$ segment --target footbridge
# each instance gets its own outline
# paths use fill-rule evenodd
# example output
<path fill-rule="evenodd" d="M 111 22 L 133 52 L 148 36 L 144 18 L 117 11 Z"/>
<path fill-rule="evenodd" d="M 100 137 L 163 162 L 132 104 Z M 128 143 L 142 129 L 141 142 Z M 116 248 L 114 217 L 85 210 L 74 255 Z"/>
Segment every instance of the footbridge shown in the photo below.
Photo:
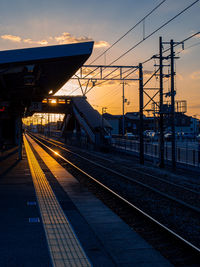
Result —
<path fill-rule="evenodd" d="M 109 123 L 105 120 L 101 114 L 90 105 L 85 96 L 50 96 L 39 102 L 33 102 L 25 116 L 32 115 L 35 113 L 45 113 L 64 114 L 64 118 L 61 127 L 60 132 L 60 136 L 64 137 L 66 140 L 71 138 L 72 135 L 75 131 L 77 138 L 81 138 L 82 135 L 87 136 L 89 142 L 95 145 L 100 146 L 106 142 L 106 137 L 110 135 L 110 132 L 112 128 Z"/>

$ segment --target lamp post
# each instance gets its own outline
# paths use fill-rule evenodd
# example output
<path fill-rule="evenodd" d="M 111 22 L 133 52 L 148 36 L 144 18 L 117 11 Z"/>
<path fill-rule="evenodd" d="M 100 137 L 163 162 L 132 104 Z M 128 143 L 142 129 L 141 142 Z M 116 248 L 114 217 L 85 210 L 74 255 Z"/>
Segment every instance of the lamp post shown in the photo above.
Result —
<path fill-rule="evenodd" d="M 103 116 L 105 112 L 106 114 L 107 107 L 102 107 L 102 129 L 104 129 L 104 119 Z"/>
<path fill-rule="evenodd" d="M 125 108 L 124 106 L 126 102 L 129 106 L 130 102 L 127 102 L 127 99 L 125 99 L 125 84 L 128 84 L 124 82 L 126 81 L 123 80 L 122 85 L 122 134 L 124 137 L 125 131 L 125 114 L 124 116 L 125 111 L 124 113 Z"/>

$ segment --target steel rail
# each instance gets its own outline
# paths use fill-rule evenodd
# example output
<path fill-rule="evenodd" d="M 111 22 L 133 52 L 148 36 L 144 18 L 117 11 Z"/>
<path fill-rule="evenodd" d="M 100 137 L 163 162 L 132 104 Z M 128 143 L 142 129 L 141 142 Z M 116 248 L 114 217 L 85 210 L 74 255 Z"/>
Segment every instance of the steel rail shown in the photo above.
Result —
<path fill-rule="evenodd" d="M 55 140 L 51 138 L 52 139 L 48 138 L 49 139 L 42 137 L 41 135 L 38 137 L 56 146 L 62 148 L 60 149 L 66 150 L 66 151 L 76 155 L 80 157 L 81 157 L 80 155 L 76 153 L 71 151 L 65 147 L 61 146 L 64 145 L 65 145 L 65 144 L 57 140 Z M 98 155 L 94 155 L 97 157 L 101 159 L 106 159 L 103 157 Z M 109 161 L 113 163 L 113 160 L 107 159 L 107 161 Z M 57 145 L 56 143 L 60 144 L 62 145 Z M 51 140 L 53 141 L 50 141 Z M 94 163 L 95 165 L 95 162 Z"/>
<path fill-rule="evenodd" d="M 155 223 L 160 227 L 165 230 L 169 233 L 173 235 L 175 237 L 180 240 L 187 245 L 195 250 L 195 251 L 200 252 L 200 248 L 194 245 L 190 242 L 176 233 L 172 230 L 167 227 L 163 224 L 158 221 L 151 216 L 134 205 L 123 197 L 118 194 L 96 179 L 89 174 L 84 171 L 74 164 L 65 158 L 57 152 L 43 143 L 35 137 L 32 137 L 35 139 L 49 150 L 66 162 L 79 171 L 83 174 L 85 175 L 101 186 L 108 191 L 117 197 L 136 210 L 149 219 Z"/>
<path fill-rule="evenodd" d="M 99 167 L 106 169 L 106 170 L 121 176 L 126 179 L 127 179 L 132 182 L 135 182 L 141 185 L 148 187 L 148 189 L 154 190 L 157 193 L 159 193 L 167 197 L 171 198 L 177 202 L 179 202 L 179 204 L 184 205 L 191 209 L 195 210 L 195 211 L 200 213 L 200 209 L 193 206 L 185 202 L 172 197 L 167 194 L 163 193 L 148 185 L 142 183 L 138 181 L 133 178 L 117 172 L 100 164 L 95 162 L 92 160 L 86 158 L 60 145 L 55 144 L 55 143 L 40 136 L 40 138 L 62 149 L 83 159 Z M 161 178 L 155 176 L 151 174 L 146 173 L 140 170 L 137 170 L 137 172 L 148 176 L 163 182 L 167 184 L 176 186 L 176 187 L 184 190 L 188 192 L 193 193 L 200 195 L 200 192 L 190 189 L 187 188 L 181 185 L 178 185 L 170 181 L 167 181 Z M 61 144 L 64 144 L 60 142 L 55 140 L 55 142 L 57 142 Z M 103 159 L 105 159 L 104 157 Z"/>

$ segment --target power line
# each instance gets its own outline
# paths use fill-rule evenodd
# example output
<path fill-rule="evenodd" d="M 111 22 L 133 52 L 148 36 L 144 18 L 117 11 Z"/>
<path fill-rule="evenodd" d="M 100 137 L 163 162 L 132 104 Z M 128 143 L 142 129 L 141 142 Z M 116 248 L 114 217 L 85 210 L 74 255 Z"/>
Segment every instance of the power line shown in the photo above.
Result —
<path fill-rule="evenodd" d="M 98 97 L 98 100 L 101 100 L 106 99 L 111 93 L 112 96 L 115 95 L 116 91 L 117 93 L 119 88 L 118 89 L 118 85 L 116 89 L 116 87 L 112 89 L 112 90 L 107 92 L 107 93 L 100 97 Z"/>
<path fill-rule="evenodd" d="M 149 38 L 157 32 L 168 24 L 182 14 L 190 8 L 195 4 L 200 1 L 198 0 L 195 1 L 191 4 L 185 8 L 180 12 L 169 20 L 163 24 L 155 30 L 148 35 L 148 36 L 144 38 L 140 41 L 125 52 L 116 59 L 109 64 L 110 65 L 111 65 L 120 59 L 134 49 L 139 45 Z"/>
<path fill-rule="evenodd" d="M 197 0 L 191 4 L 184 9 L 176 15 L 162 25 L 151 33 L 145 38 L 132 47 L 124 53 L 119 57 L 110 63 L 108 66 L 112 65 L 114 63 L 131 51 L 134 49 L 147 39 L 149 38 L 154 34 L 164 27 L 179 16 L 186 11 L 191 7 L 198 2 L 200 1 L 198 0 Z M 200 32 L 196 32 L 198 33 L 193 34 L 182 41 L 180 42 L 184 42 L 190 39 L 196 35 L 200 33 Z M 143 64 L 151 60 L 153 58 L 149 58 L 151 59 L 146 60 L 143 62 L 141 63 Z M 165 51 L 163 51 L 163 53 L 167 51 L 170 50 L 168 49 Z M 175 46 L 178 45 L 177 43 Z M 91 71 L 90 75 L 92 73 Z"/>
<path fill-rule="evenodd" d="M 134 29 L 142 22 L 148 17 L 157 9 L 165 2 L 167 1 L 165 0 L 164 0 L 161 2 L 146 15 L 138 22 L 132 27 L 124 34 L 116 41 L 108 48 L 101 54 L 90 63 L 91 64 L 95 62 L 95 61 L 101 57 L 106 53 L 114 46 L 119 42 Z"/>
<path fill-rule="evenodd" d="M 187 37 L 181 41 L 177 43 L 174 44 L 174 48 L 175 47 L 181 44 L 182 43 L 183 43 L 189 40 L 199 34 L 200 34 L 200 30 L 199 32 L 197 32 Z M 146 60 L 141 63 L 144 64 L 148 62 L 154 58 L 154 57 L 155 56 L 151 57 Z M 170 50 L 170 48 L 169 48 L 165 50 L 162 52 L 164 53 Z M 196 45 L 192 45 L 191 47 L 195 46 Z M 157 56 L 159 55 L 154 55 Z M 189 46 L 188 48 L 190 48 Z"/>
<path fill-rule="evenodd" d="M 142 43 L 153 35 L 168 24 L 172 21 L 178 17 L 194 5 L 198 2 L 200 1 L 198 0 L 195 1 L 181 11 L 176 15 L 163 24 L 155 30 L 152 32 L 146 37 L 133 46 L 124 53 L 118 57 L 118 58 L 111 62 L 108 66 L 112 65 L 114 63 L 120 59 L 134 49 Z M 199 32 L 190 36 L 184 40 L 182 42 L 186 41 L 198 34 L 199 34 Z M 146 60 L 141 64 L 143 64 L 151 60 L 152 58 L 152 57 Z M 80 88 L 80 87 L 74 90 L 69 94 L 71 94 Z M 107 81 L 104 81 L 97 85 L 100 85 Z M 88 75 L 92 73 L 92 72 L 88 74 Z M 176 43 L 175 47 L 177 45 Z M 162 51 L 165 52 L 167 51 Z M 91 89 L 88 91 L 89 92 Z"/>
<path fill-rule="evenodd" d="M 75 88 L 74 90 L 69 93 L 70 96 L 72 94 L 79 89 L 81 89 L 80 85 L 79 87 Z"/>
<path fill-rule="evenodd" d="M 199 34 L 200 34 L 200 30 L 199 32 L 197 32 L 191 35 L 180 42 L 179 42 L 175 44 L 174 43 L 174 47 L 178 46 L 178 45 L 187 41 Z M 170 48 L 169 48 L 164 51 L 162 52 L 164 53 L 170 50 Z"/>
<path fill-rule="evenodd" d="M 197 32 L 187 37 L 180 42 L 174 44 L 174 47 L 180 44 L 189 40 L 199 34 L 200 34 L 200 32 Z M 109 92 L 110 95 L 110 93 L 114 94 L 113 93 L 115 94 L 111 96 L 114 98 L 119 94 L 118 89 L 116 90 L 111 90 L 113 91 Z M 200 45 L 200 42 L 198 42 L 194 44 L 185 48 L 185 49 L 189 49 L 194 47 L 198 45 Z M 115 100 L 113 101 L 106 105 L 109 107 L 115 102 Z M 178 52 L 174 55 L 177 55 L 183 52 L 185 50 L 182 50 Z M 169 83 L 169 77 L 168 79 L 163 82 L 166 83 L 168 82 Z M 166 49 L 165 51 L 162 52 L 166 52 L 170 49 Z M 151 57 L 148 61 L 152 59 L 152 57 Z M 176 80 L 175 82 L 175 88 L 176 86 Z M 169 89 L 169 84 L 168 85 L 168 91 Z M 145 61 L 146 63 L 147 61 L 147 60 Z"/>
<path fill-rule="evenodd" d="M 189 49 L 194 47 L 200 45 L 200 42 L 198 42 L 190 46 L 186 47 L 186 49 Z M 182 50 L 178 52 L 175 54 L 177 55 L 183 52 L 185 50 Z"/>
<path fill-rule="evenodd" d="M 157 9 L 166 1 L 168 0 L 164 0 L 153 9 L 145 16 L 137 23 L 123 35 L 108 48 L 101 54 L 90 63 L 91 64 L 93 63 L 98 59 L 105 54 L 115 45 L 120 41 L 134 29 L 142 22 L 144 22 L 147 17 L 148 17 Z M 95 68 L 95 69 L 90 72 L 86 75 L 83 77 L 85 78 L 91 74 L 95 72 L 96 69 L 99 69 L 97 68 Z"/>
<path fill-rule="evenodd" d="M 199 32 L 197 32 L 187 37 L 186 38 L 179 42 L 174 44 L 174 47 L 178 46 L 178 45 L 187 41 L 199 34 L 200 34 L 200 30 Z M 200 42 L 196 43 L 186 48 L 187 49 L 191 48 L 195 46 L 200 45 Z M 153 59 L 153 57 L 151 57 L 148 59 L 141 63 L 144 64 Z M 99 84 L 97 85 L 100 85 L 104 83 L 108 81 L 103 81 Z M 178 52 L 177 51 L 176 55 L 181 53 L 182 51 L 183 53 L 183 50 Z M 164 53 L 170 50 L 168 49 L 164 50 L 163 53 Z M 131 73 L 135 72 L 137 70 L 133 70 Z M 114 77 L 118 77 L 116 76 L 118 75 L 114 76 Z"/>

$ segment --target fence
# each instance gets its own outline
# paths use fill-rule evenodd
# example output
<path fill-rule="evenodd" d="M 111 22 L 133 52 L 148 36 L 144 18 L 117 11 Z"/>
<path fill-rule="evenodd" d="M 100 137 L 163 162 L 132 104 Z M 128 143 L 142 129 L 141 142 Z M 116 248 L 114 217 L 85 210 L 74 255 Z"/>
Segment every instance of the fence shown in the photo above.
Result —
<path fill-rule="evenodd" d="M 200 149 L 199 145 L 197 141 L 195 142 L 186 141 L 180 142 L 180 141 L 176 143 L 176 162 L 189 165 L 196 167 L 200 167 Z M 139 154 L 139 141 L 135 140 L 130 140 L 119 138 L 113 138 L 112 141 L 112 146 L 118 148 L 131 152 L 135 152 L 135 153 Z M 159 156 L 159 147 L 158 143 L 154 142 L 144 142 L 144 152 L 145 156 L 152 158 L 152 160 L 158 160 Z M 171 161 L 172 157 L 172 150 L 170 141 L 165 143 L 164 152 L 164 156 L 165 160 Z"/>

